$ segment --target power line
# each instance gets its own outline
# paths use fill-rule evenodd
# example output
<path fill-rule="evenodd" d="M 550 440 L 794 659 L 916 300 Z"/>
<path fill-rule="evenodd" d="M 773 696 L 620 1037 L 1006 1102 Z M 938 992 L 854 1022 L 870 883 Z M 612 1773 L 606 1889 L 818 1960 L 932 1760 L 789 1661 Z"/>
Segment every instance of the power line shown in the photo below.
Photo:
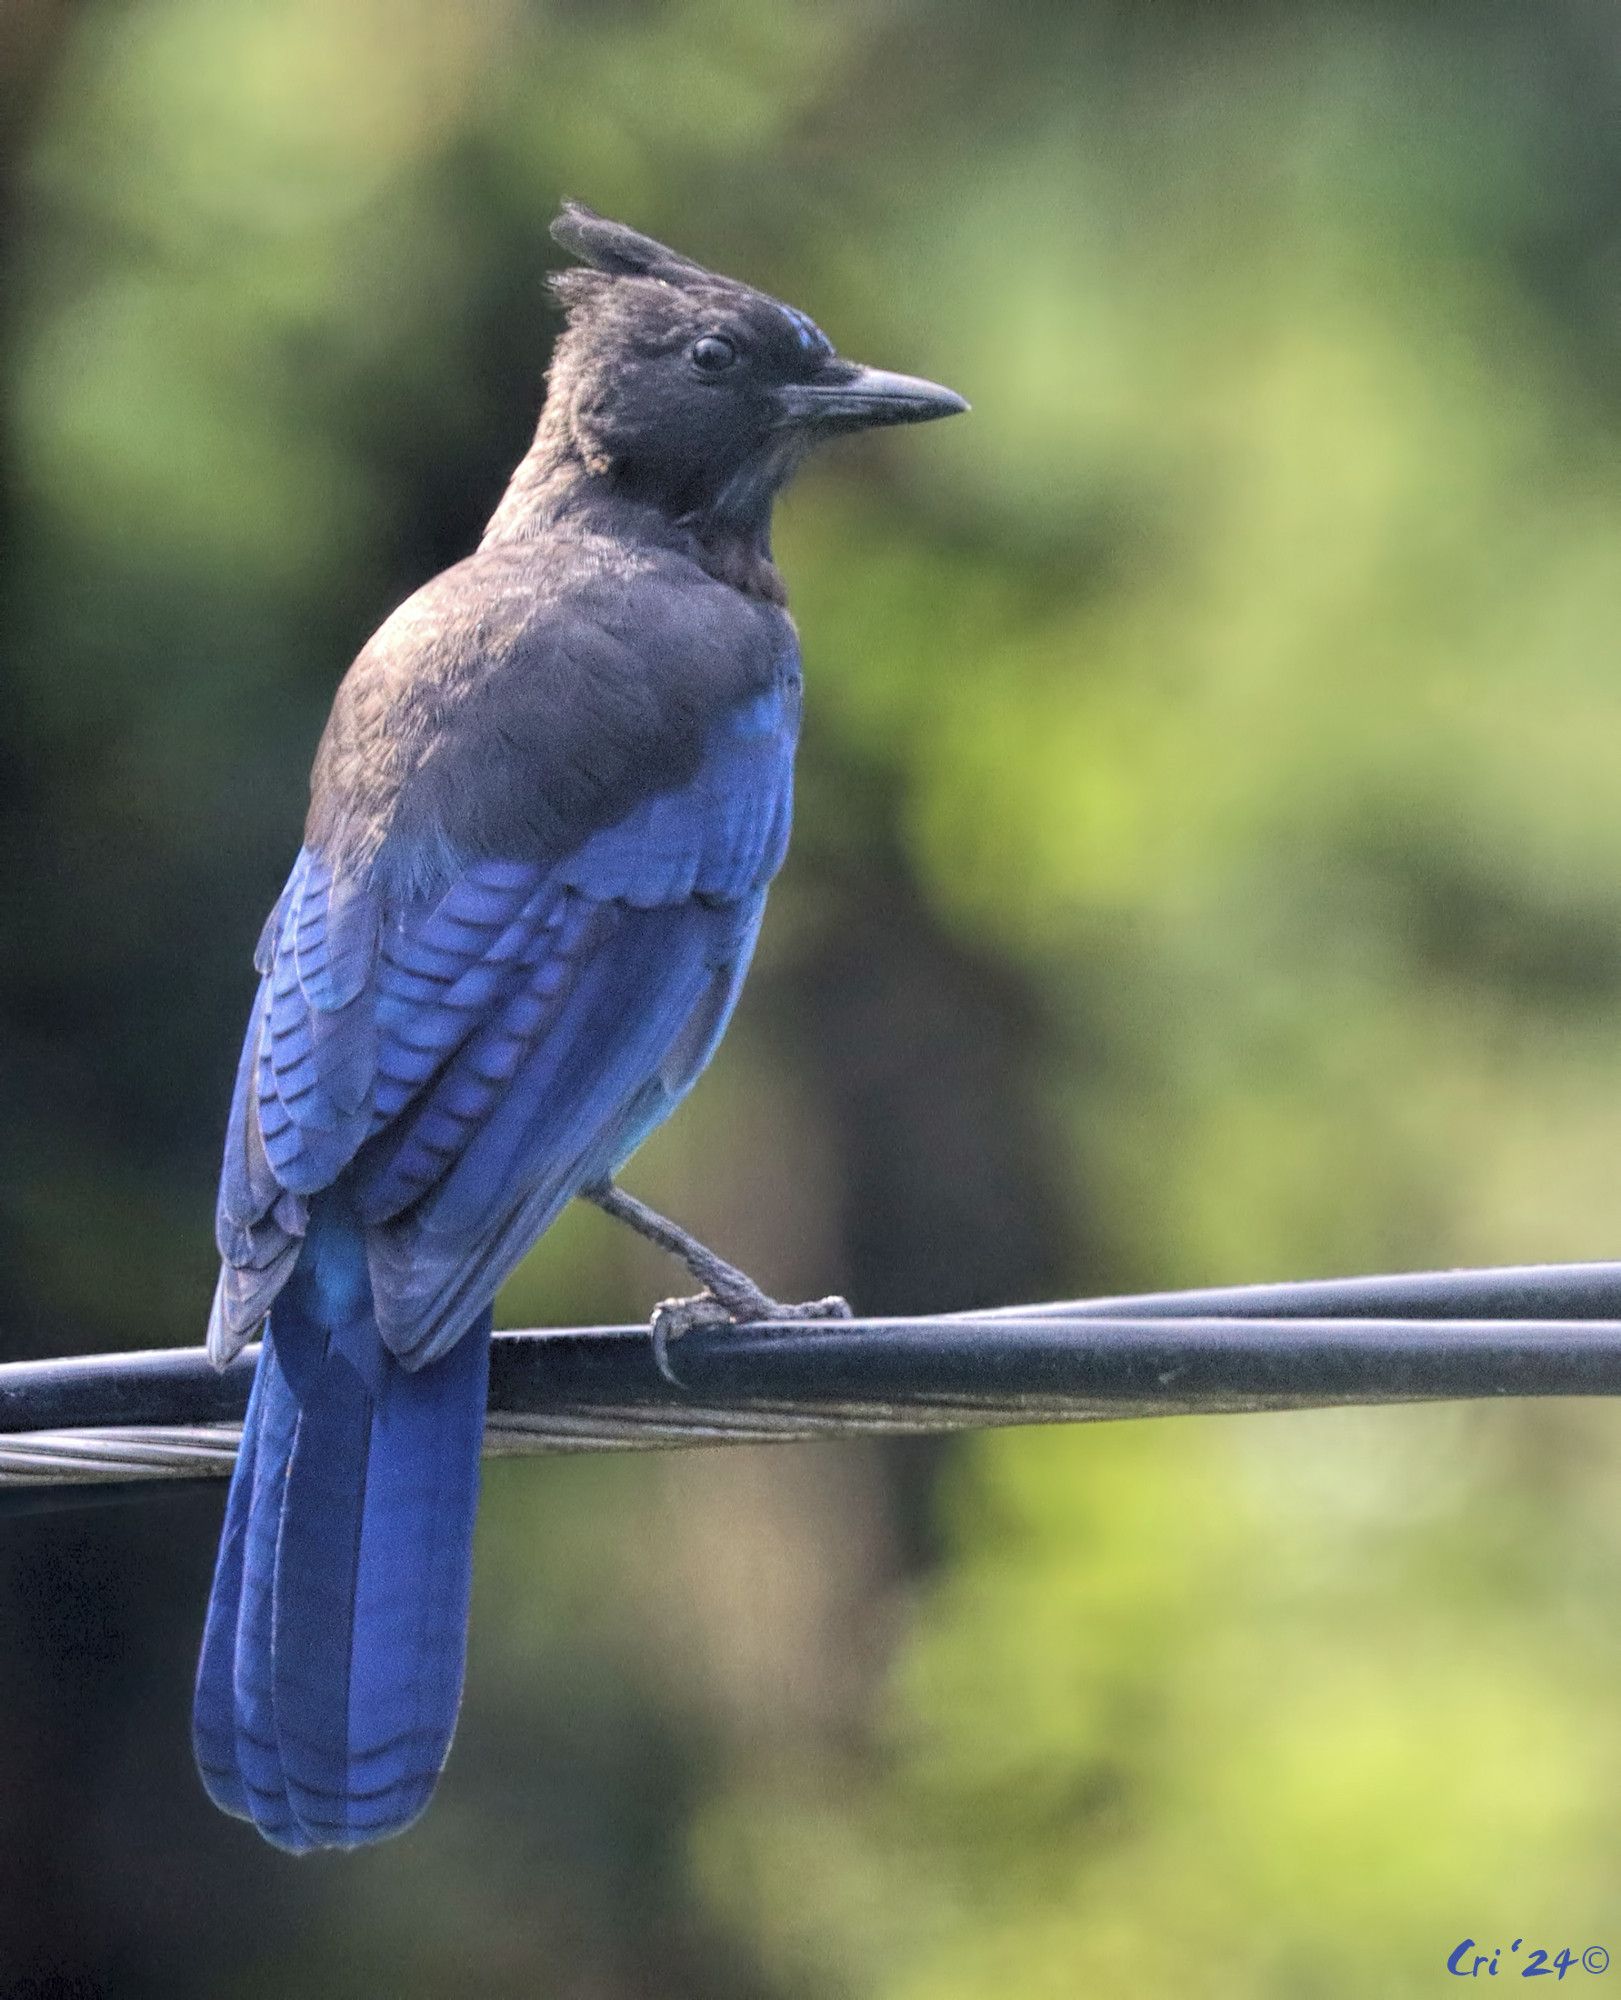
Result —
<path fill-rule="evenodd" d="M 1409 1274 L 1074 1301 L 942 1316 L 697 1329 L 672 1349 L 678 1385 L 658 1374 L 645 1327 L 564 1328 L 500 1333 L 493 1344 L 487 1451 L 500 1454 L 654 1448 L 846 1435 L 936 1432 L 1008 1425 L 1509 1397 L 1621 1394 L 1621 1263 Z M 146 1482 L 215 1478 L 230 1472 L 256 1350 L 216 1374 L 199 1348 L 0 1364 L 0 1492 L 45 1488 L 140 1492 Z"/>

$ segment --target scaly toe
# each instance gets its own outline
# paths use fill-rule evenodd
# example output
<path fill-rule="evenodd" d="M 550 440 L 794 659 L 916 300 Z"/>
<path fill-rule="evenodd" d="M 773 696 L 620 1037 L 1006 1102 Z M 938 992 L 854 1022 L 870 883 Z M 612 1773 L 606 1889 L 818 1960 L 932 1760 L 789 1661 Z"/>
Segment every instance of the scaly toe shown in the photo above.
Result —
<path fill-rule="evenodd" d="M 850 1304 L 842 1296 L 832 1295 L 823 1298 L 790 1305 L 780 1305 L 775 1308 L 773 1317 L 806 1321 L 850 1319 L 854 1317 Z"/>
<path fill-rule="evenodd" d="M 854 1317 L 848 1301 L 837 1295 L 795 1304 L 781 1303 L 761 1293 L 723 1298 L 708 1290 L 697 1295 L 662 1300 L 654 1310 L 650 1328 L 654 1361 L 660 1375 L 675 1388 L 683 1387 L 669 1359 L 670 1343 L 698 1328 L 718 1329 L 734 1326 L 741 1322 L 765 1325 L 847 1319 Z"/>

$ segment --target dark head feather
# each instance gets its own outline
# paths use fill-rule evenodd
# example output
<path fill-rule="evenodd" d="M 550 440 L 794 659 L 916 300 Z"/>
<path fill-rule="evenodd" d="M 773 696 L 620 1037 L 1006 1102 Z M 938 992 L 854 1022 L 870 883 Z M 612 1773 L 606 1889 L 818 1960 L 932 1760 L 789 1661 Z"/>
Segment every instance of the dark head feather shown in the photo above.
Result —
<path fill-rule="evenodd" d="M 605 217 L 581 203 L 570 198 L 550 227 L 554 241 L 583 263 L 607 277 L 647 276 L 667 282 L 681 282 L 695 275 L 705 275 L 701 267 L 653 239 Z"/>
<path fill-rule="evenodd" d="M 805 442 L 781 428 L 774 394 L 782 382 L 803 377 L 831 357 L 832 347 L 804 316 L 744 283 L 712 271 L 654 239 L 570 200 L 552 226 L 552 235 L 585 266 L 556 274 L 551 283 L 569 318 L 552 360 L 549 419 L 587 470 L 627 492 L 654 500 L 678 519 L 718 522 L 762 534 L 771 498 L 800 459 Z M 737 349 L 739 363 L 725 379 L 706 378 L 690 361 L 696 343 L 718 336 Z"/>
<path fill-rule="evenodd" d="M 769 563 L 769 519 L 774 497 L 815 442 L 838 431 L 947 413 L 965 406 L 947 391 L 842 361 L 822 332 L 799 310 L 681 255 L 656 240 L 570 200 L 552 225 L 553 238 L 584 265 L 552 278 L 568 320 L 553 352 L 547 402 L 535 443 L 490 525 L 495 540 L 534 533 L 560 509 L 613 496 L 651 507 L 695 541 L 731 580 L 757 575 L 760 595 L 781 590 Z"/>

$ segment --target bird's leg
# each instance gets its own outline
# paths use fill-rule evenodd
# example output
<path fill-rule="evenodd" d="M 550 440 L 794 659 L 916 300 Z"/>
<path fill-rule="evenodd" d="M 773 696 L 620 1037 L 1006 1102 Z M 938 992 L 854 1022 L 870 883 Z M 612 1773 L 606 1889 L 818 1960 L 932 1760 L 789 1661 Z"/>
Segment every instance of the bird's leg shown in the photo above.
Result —
<path fill-rule="evenodd" d="M 616 1186 L 610 1179 L 581 1188 L 581 1197 L 633 1230 L 638 1235 L 681 1260 L 703 1286 L 709 1302 L 720 1309 L 709 1316 L 744 1321 L 769 1320 L 782 1309 L 741 1271 L 714 1253 L 681 1227 Z"/>
<path fill-rule="evenodd" d="M 767 1322 L 851 1317 L 851 1307 L 838 1295 L 798 1304 L 785 1304 L 770 1297 L 741 1270 L 727 1262 L 684 1229 L 605 1179 L 580 1188 L 579 1195 L 653 1244 L 680 1259 L 704 1288 L 696 1297 L 662 1300 L 651 1318 L 655 1360 L 662 1376 L 676 1384 L 668 1358 L 668 1342 L 697 1326 L 741 1322 Z"/>

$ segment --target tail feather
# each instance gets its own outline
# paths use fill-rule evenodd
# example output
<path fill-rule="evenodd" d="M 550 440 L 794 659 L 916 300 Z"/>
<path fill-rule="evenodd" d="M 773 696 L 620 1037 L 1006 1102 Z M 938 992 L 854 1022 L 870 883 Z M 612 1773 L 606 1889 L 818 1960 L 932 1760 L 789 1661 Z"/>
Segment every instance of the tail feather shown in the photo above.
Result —
<path fill-rule="evenodd" d="M 237 1757 L 234 1676 L 238 1617 L 244 1569 L 244 1542 L 258 1446 L 260 1408 L 269 1372 L 262 1368 L 255 1377 L 224 1521 L 199 1662 L 193 1713 L 193 1753 L 206 1792 L 219 1808 L 238 1817 L 252 1817 Z"/>
<path fill-rule="evenodd" d="M 254 1384 L 232 1487 L 206 1626 L 194 1708 L 194 1750 L 205 1787 L 222 1809 L 253 1820 L 268 1837 L 284 1844 L 298 1833 L 281 1774 L 268 1679 L 278 1499 L 299 1413 L 268 1340 Z"/>
<path fill-rule="evenodd" d="M 488 1313 L 441 1360 L 410 1373 L 385 1354 L 364 1302 L 346 1299 L 344 1324 L 335 1327 L 311 1274 L 298 1273 L 272 1313 L 227 1514 L 199 1670 L 194 1717 L 195 1753 L 209 1796 L 288 1850 L 356 1846 L 402 1830 L 426 1805 L 449 1748 L 461 1695 L 488 1360 Z"/>
<path fill-rule="evenodd" d="M 263 1387 L 243 1549 L 243 1573 L 237 1614 L 233 1674 L 237 1766 L 247 1798 L 248 1814 L 267 1838 L 284 1845 L 297 1843 L 298 1827 L 288 1799 L 277 1742 L 269 1673 L 273 1637 L 275 1561 L 281 1500 L 300 1415 L 273 1342 L 267 1338 L 259 1369 Z"/>
<path fill-rule="evenodd" d="M 488 1315 L 440 1361 L 412 1374 L 389 1360 L 382 1394 L 374 1399 L 343 1355 L 329 1355 L 294 1451 L 283 1510 L 277 1586 L 278 1632 L 274 1658 L 275 1712 L 290 1800 L 310 1835 L 323 1844 L 352 1845 L 401 1829 L 425 1807 L 448 1751 L 461 1696 L 479 1463 L 487 1389 Z M 304 1642 L 289 1646 L 280 1637 L 295 1594 L 294 1577 Z"/>

